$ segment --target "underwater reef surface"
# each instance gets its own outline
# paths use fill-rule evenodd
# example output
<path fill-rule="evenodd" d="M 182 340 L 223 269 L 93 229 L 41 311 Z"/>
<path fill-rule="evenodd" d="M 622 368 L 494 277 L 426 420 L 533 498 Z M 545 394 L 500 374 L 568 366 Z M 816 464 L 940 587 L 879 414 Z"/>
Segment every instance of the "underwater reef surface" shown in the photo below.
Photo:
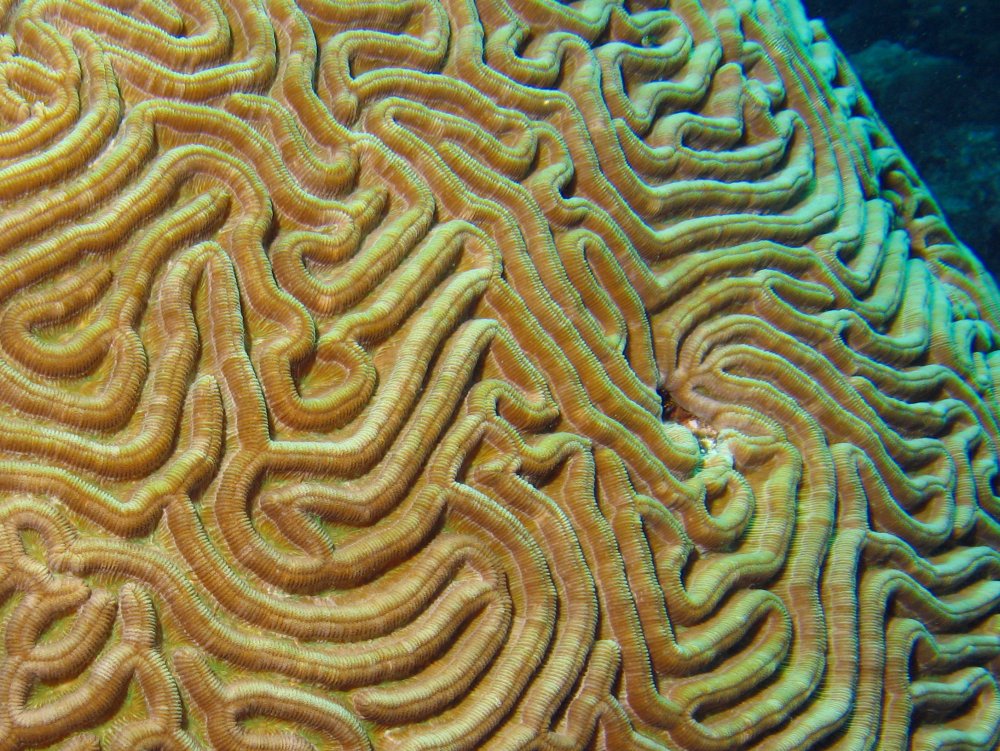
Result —
<path fill-rule="evenodd" d="M 25 0 L 0 6 L 0 751 L 47 749 L 655 750 L 996 748 L 1000 737 L 1000 510 L 998 403 L 1000 300 L 991 277 L 955 236 L 821 25 L 808 22 L 798 2 L 553 3 L 542 0 L 250 1 Z"/>
<path fill-rule="evenodd" d="M 883 118 L 932 191 L 957 235 L 978 254 L 996 279 L 1000 276 L 1000 100 L 996 95 L 1000 82 L 1000 6 L 995 0 L 805 0 L 809 13 L 823 20 L 834 39 L 846 53 Z"/>

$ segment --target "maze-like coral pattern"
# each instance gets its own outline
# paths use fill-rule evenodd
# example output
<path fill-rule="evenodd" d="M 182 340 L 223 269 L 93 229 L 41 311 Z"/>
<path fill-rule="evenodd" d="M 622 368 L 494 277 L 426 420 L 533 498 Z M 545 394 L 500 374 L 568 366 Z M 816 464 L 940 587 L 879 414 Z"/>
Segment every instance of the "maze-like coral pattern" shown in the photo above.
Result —
<path fill-rule="evenodd" d="M 1000 305 L 994 285 L 952 236 L 819 24 L 808 24 L 795 0 L 673 0 L 669 3 L 526 0 L 4 0 L 0 19 L 0 750 L 306 749 L 461 750 L 995 749 L 1000 738 L 1000 484 L 997 461 Z"/>

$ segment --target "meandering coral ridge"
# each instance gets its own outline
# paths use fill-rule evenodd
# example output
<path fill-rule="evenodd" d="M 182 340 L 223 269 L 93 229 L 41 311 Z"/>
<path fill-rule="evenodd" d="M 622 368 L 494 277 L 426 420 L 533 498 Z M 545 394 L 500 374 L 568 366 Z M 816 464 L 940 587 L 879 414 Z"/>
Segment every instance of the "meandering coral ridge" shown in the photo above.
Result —
<path fill-rule="evenodd" d="M 0 14 L 0 750 L 285 749 L 455 750 L 995 749 L 1000 739 L 1000 505 L 997 461 L 1000 297 L 980 266 L 954 238 L 822 29 L 791 0 L 672 1 L 392 0 L 5 0 Z"/>

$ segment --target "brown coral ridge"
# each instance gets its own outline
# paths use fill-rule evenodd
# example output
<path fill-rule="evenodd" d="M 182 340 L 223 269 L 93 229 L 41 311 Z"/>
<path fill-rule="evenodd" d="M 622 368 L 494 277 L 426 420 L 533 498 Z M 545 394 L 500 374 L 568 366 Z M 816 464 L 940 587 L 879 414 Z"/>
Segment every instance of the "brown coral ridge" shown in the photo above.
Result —
<path fill-rule="evenodd" d="M 1000 297 L 980 266 L 954 238 L 830 41 L 794 0 L 552 3 L 541 0 L 269 2 L 29 0 L 0 3 L 0 749 L 643 749 L 994 749 L 1000 741 L 1000 515 L 997 455 Z"/>

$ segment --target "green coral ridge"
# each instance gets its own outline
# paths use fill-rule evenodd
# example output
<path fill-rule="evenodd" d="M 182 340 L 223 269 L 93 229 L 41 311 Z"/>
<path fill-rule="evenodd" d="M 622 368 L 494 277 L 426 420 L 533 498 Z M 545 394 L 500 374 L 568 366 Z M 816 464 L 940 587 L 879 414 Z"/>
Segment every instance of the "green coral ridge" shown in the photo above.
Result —
<path fill-rule="evenodd" d="M 538 0 L 264 1 L 8 0 L 0 19 L 0 750 L 273 749 L 466 750 L 995 749 L 1000 741 L 1000 509 L 998 404 L 1000 297 L 978 262 L 957 242 L 823 29 L 793 1 L 553 2 Z"/>

